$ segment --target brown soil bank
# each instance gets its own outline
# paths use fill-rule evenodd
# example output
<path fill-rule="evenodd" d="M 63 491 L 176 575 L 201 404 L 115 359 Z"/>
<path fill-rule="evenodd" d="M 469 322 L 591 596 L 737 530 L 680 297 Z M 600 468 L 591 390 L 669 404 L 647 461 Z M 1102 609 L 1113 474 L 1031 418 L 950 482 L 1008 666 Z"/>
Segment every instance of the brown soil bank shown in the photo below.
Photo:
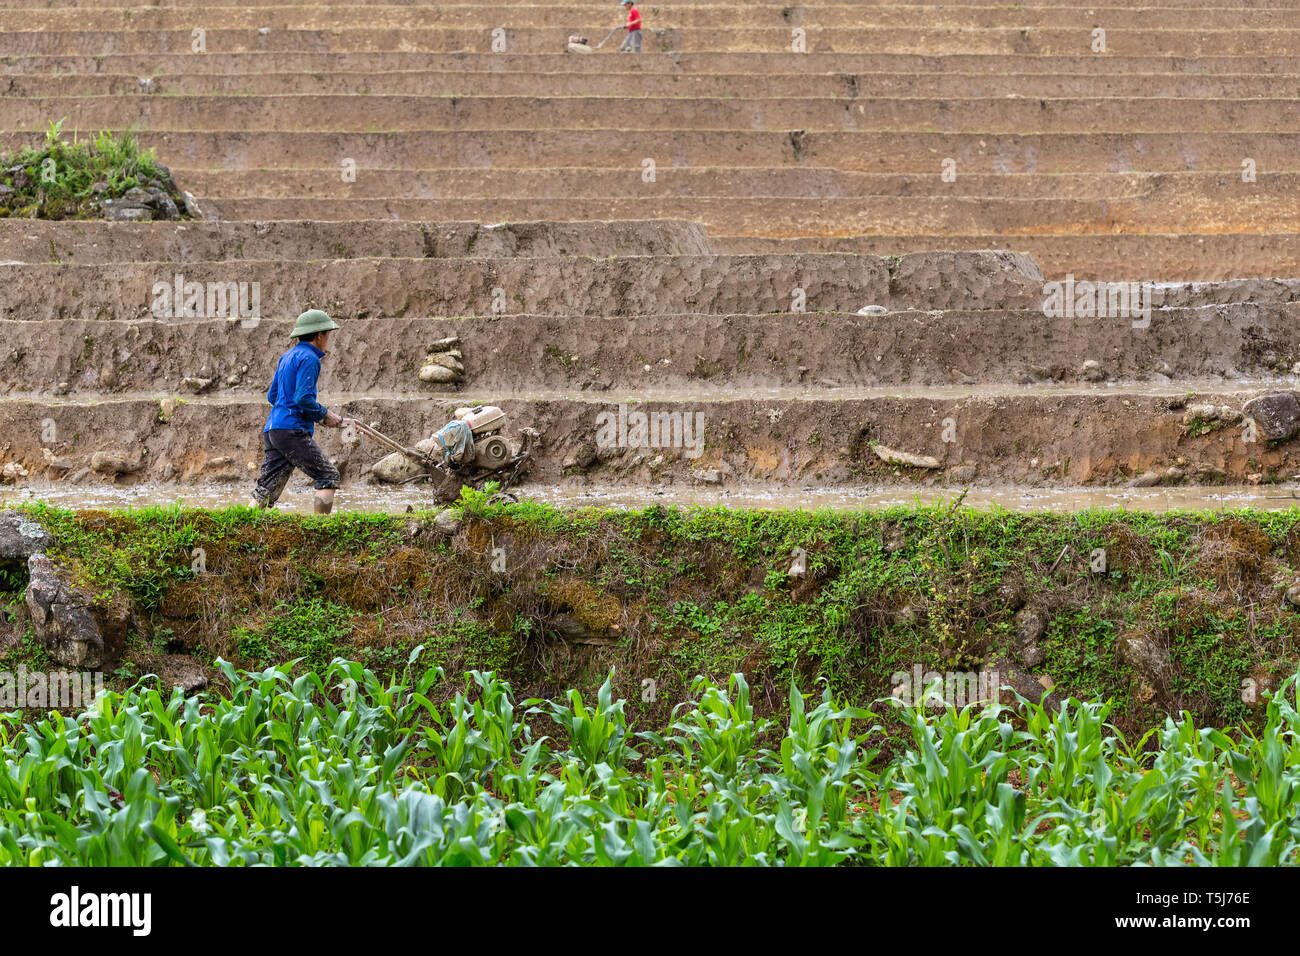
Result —
<path fill-rule="evenodd" d="M 1175 204 L 1156 196 L 1079 200 L 923 196 L 837 199 L 794 197 L 765 198 L 642 196 L 558 199 L 523 197 L 424 200 L 398 196 L 381 199 L 311 199 L 218 198 L 206 204 L 221 218 L 250 220 L 306 217 L 328 220 L 395 218 L 416 219 L 462 219 L 477 213 L 490 220 L 548 219 L 613 217 L 696 218 L 713 234 L 746 233 L 759 236 L 936 234 L 953 235 L 1000 233 L 999 246 L 1005 246 L 1021 235 L 1218 232 L 1243 233 L 1300 231 L 1300 199 L 1276 191 L 1234 194 L 1229 185 L 1218 195 L 1202 203 Z"/>
<path fill-rule="evenodd" d="M 1266 389 L 1188 395 L 1185 386 L 1123 390 L 1040 388 L 912 390 L 899 397 L 884 393 L 819 400 L 780 392 L 761 399 L 729 400 L 699 392 L 611 392 L 603 396 L 540 393 L 526 399 L 476 392 L 429 398 L 324 397 L 343 413 L 378 424 L 383 432 L 410 442 L 432 435 L 466 403 L 500 403 L 513 430 L 532 426 L 543 436 L 532 480 L 548 483 L 647 486 L 697 482 L 771 487 L 971 484 L 1116 485 L 1147 474 L 1153 482 L 1209 484 L 1282 481 L 1300 471 L 1300 440 L 1268 442 L 1241 422 L 1242 405 Z M 261 457 L 261 433 L 268 410 L 264 399 L 203 399 L 174 403 L 138 398 L 92 403 L 0 399 L 0 460 L 23 467 L 32 481 L 238 481 L 251 481 Z M 359 480 L 385 449 L 344 443 L 340 431 L 320 429 L 320 441 L 349 480 Z"/>
<path fill-rule="evenodd" d="M 1300 133 L 1228 132 L 1132 133 L 1121 131 L 1082 133 L 895 132 L 700 130 L 596 130 L 552 129 L 544 130 L 504 130 L 372 132 L 140 131 L 141 146 L 154 149 L 181 175 L 194 168 L 337 168 L 341 157 L 354 158 L 359 169 L 622 167 L 630 171 L 630 188 L 640 189 L 643 158 L 654 158 L 658 166 L 775 167 L 792 164 L 854 171 L 932 174 L 939 179 L 942 158 L 954 158 L 959 177 L 963 173 L 998 174 L 1029 172 L 1164 172 L 1201 169 L 1241 172 L 1243 156 L 1255 159 L 1259 171 L 1292 170 Z M 43 132 L 0 132 L 0 149 L 9 150 L 43 141 Z"/>
<path fill-rule="evenodd" d="M 809 236 L 784 239 L 737 235 L 708 236 L 700 225 L 660 219 L 649 223 L 507 223 L 493 227 L 470 223 L 423 223 L 376 220 L 311 222 L 290 220 L 251 222 L 140 223 L 0 221 L 0 262 L 100 264 L 137 261 L 182 263 L 231 259 L 335 259 L 373 257 L 436 258 L 565 255 L 618 255 L 822 253 L 832 252 L 892 256 L 946 249 L 971 251 L 1006 248 L 1031 254 L 1048 278 L 1057 279 L 1067 274 L 1105 280 L 1219 281 L 1245 276 L 1300 276 L 1300 238 L 1292 233 L 1056 236 L 924 235 Z M 545 195 L 547 171 L 529 171 L 528 178 Z M 417 182 L 436 173 L 414 173 L 407 178 Z"/>
<path fill-rule="evenodd" d="M 383 258 L 316 261 L 151 262 L 86 265 L 0 263 L 0 318 L 25 321 L 133 321 L 159 319 L 239 318 L 248 320 L 298 314 L 307 303 L 345 319 L 527 314 L 596 318 L 687 313 L 742 314 L 900 310 L 1042 310 L 1049 290 L 1037 265 L 1029 256 L 997 251 L 919 253 L 887 257 L 827 253 L 743 256 L 692 255 L 674 256 L 418 259 Z M 1284 304 L 1300 299 L 1300 279 L 1246 279 L 1215 282 L 1149 284 L 1149 303 L 1154 309 L 1189 308 L 1239 303 Z M 1111 281 L 1094 273 L 1089 281 Z"/>
<path fill-rule="evenodd" d="M 1222 171 L 1053 173 L 1045 169 L 1034 173 L 969 173 L 945 183 L 937 171 L 906 173 L 874 173 L 809 166 L 777 167 L 674 167 L 657 169 L 655 182 L 637 186 L 644 199 L 672 197 L 734 198 L 762 202 L 777 198 L 878 199 L 885 197 L 972 197 L 984 199 L 1129 200 L 1157 198 L 1170 205 L 1184 203 L 1212 209 L 1214 203 L 1238 202 L 1252 195 L 1280 199 L 1300 191 L 1300 174 L 1258 172 L 1255 183 L 1242 183 L 1241 169 Z M 440 170 L 366 169 L 353 184 L 342 182 L 337 169 L 273 170 L 192 169 L 184 172 L 187 184 L 198 196 L 258 199 L 470 199 L 543 199 L 614 198 L 626 193 L 628 170 L 616 167 L 602 169 L 565 167 L 527 170 L 452 169 Z"/>
<path fill-rule="evenodd" d="M 1293 99 L 1171 99 L 1153 111 L 1150 98 L 972 98 L 862 97 L 851 102 L 829 97 L 790 98 L 639 96 L 445 96 L 438 93 L 424 96 L 374 95 L 153 96 L 140 98 L 117 95 L 47 98 L 13 97 L 6 100 L 7 123 L 14 130 L 41 130 L 52 116 L 64 116 L 72 128 L 147 128 L 154 131 L 233 129 L 249 131 L 355 131 L 363 117 L 367 128 L 387 131 L 604 129 L 679 130 L 923 131 L 937 128 L 946 132 L 978 130 L 990 133 L 1078 133 L 1101 129 L 1140 132 L 1180 132 L 1191 126 L 1203 131 L 1291 132 L 1300 114 L 1300 101 Z"/>
<path fill-rule="evenodd" d="M 903 26 L 823 28 L 807 28 L 807 48 L 810 53 L 986 54 L 1073 55 L 1090 48 L 1087 28 L 1038 28 L 1000 27 L 981 29 Z M 336 30 L 272 30 L 264 34 L 258 28 L 208 29 L 205 38 L 208 48 L 230 52 L 377 52 L 405 48 L 431 52 L 493 53 L 491 28 L 383 27 L 355 26 Z M 1111 31 L 1107 38 L 1107 53 L 1122 56 L 1159 55 L 1183 57 L 1237 55 L 1288 55 L 1297 48 L 1296 29 L 1208 29 L 1170 30 L 1137 28 Z M 25 31 L 0 34 L 0 56 L 166 53 L 191 49 L 191 27 L 174 30 L 77 30 Z M 660 28 L 647 23 L 645 53 L 766 53 L 791 51 L 791 27 L 713 28 L 697 29 Z M 591 29 L 589 21 L 541 28 L 504 26 L 507 52 L 522 54 L 560 51 L 573 29 Z"/>
<path fill-rule="evenodd" d="M 747 389 L 790 387 L 1020 384 L 1098 380 L 1151 382 L 1257 379 L 1285 376 L 1300 359 L 1300 303 L 1251 303 L 1153 310 L 1149 327 L 1134 327 L 1131 319 L 1046 318 L 1040 311 L 971 311 L 749 315 L 670 314 L 619 318 L 511 316 L 453 319 L 374 319 L 347 323 L 334 338 L 336 357 L 328 362 L 324 380 L 330 392 L 432 395 L 457 387 L 426 384 L 417 378 L 431 344 L 456 335 L 464 367 L 463 384 L 475 392 L 524 393 L 541 388 L 601 391 L 652 388 Z M 291 320 L 266 320 L 249 329 L 231 320 L 0 322 L 0 394 L 189 393 L 198 381 L 209 396 L 264 394 L 281 351 L 288 347 Z"/>
<path fill-rule="evenodd" d="M 138 262 L 180 263 L 239 259 L 266 260 L 351 259 L 369 257 L 419 258 L 585 256 L 703 255 L 711 252 L 707 235 L 697 222 L 653 220 L 482 223 L 475 221 L 432 222 L 358 221 L 344 223 L 303 221 L 152 223 L 0 221 L 0 262 L 91 264 Z"/>
<path fill-rule="evenodd" d="M 694 311 L 713 313 L 856 310 L 866 305 L 930 308 L 1032 307 L 1042 302 L 1042 275 L 1032 260 L 1004 252 L 923 255 L 902 260 L 840 255 L 721 257 L 710 255 L 534 258 L 392 259 L 312 261 L 236 261 L 175 264 L 166 262 L 98 265 L 0 264 L 0 317 L 25 320 L 162 318 L 192 316 L 279 316 L 299 314 L 307 303 L 342 318 L 479 315 L 517 313 L 608 316 Z"/>
<path fill-rule="evenodd" d="M 725 97 L 743 92 L 746 97 L 860 97 L 885 96 L 978 97 L 1109 97 L 1290 98 L 1296 90 L 1296 76 L 1281 74 L 1146 73 L 1106 74 L 1019 72 L 992 75 L 981 73 L 825 73 L 778 72 L 759 74 L 727 73 L 588 72 L 551 70 L 546 72 L 390 69 L 383 71 L 289 72 L 280 67 L 268 72 L 82 73 L 73 75 L 38 72 L 34 63 L 26 75 L 9 75 L 0 84 L 9 96 L 170 95 L 326 95 L 330 94 L 487 96 L 534 95 L 543 88 L 552 96 L 626 96 Z M 0 63 L 0 77 L 7 74 Z"/>
<path fill-rule="evenodd" d="M 488 507 L 479 497 L 447 516 L 343 516 L 305 520 L 248 511 L 30 512 L 54 534 L 50 555 L 63 574 L 93 591 L 130 602 L 133 618 L 124 649 L 125 675 L 212 668 L 217 656 L 250 668 L 293 658 L 358 657 L 379 672 L 400 671 L 415 644 L 451 675 L 473 668 L 503 671 L 521 694 L 555 696 L 568 688 L 595 689 L 612 666 L 636 723 L 663 725 L 696 676 L 746 672 L 761 710 L 779 708 L 793 676 L 803 687 L 826 677 L 839 698 L 866 705 L 889 694 L 899 672 L 997 670 L 1000 682 L 1036 698 L 1047 692 L 1116 698 L 1120 730 L 1145 729 L 1184 709 L 1214 726 L 1248 719 L 1296 664 L 1300 619 L 1285 595 L 1300 576 L 1300 536 L 1295 513 L 1192 515 L 1028 515 L 940 509 L 824 514 L 723 511 L 560 512 L 536 506 Z M 42 653 L 17 600 L 26 584 L 21 568 L 6 568 L 0 642 L 37 661 Z"/>
<path fill-rule="evenodd" d="M 924 7 L 925 23 L 931 27 L 1091 27 L 1102 21 L 1111 29 L 1170 28 L 1182 31 L 1197 28 L 1278 28 L 1279 14 L 1267 9 L 1173 8 L 1156 6 L 1137 10 L 1107 7 L 1101 11 L 1065 8 L 1035 9 L 1022 5 L 997 7 L 956 4 Z M 882 3 L 865 12 L 860 4 L 816 4 L 809 7 L 775 6 L 755 8 L 734 3 L 680 4 L 653 19 L 661 26 L 727 29 L 742 21 L 751 26 L 860 27 L 868 20 L 873 26 L 915 26 L 919 17 L 915 5 Z M 556 4 L 511 7 L 506 13 L 496 4 L 412 5 L 381 3 L 366 5 L 366 26 L 417 27 L 542 27 L 607 21 L 592 4 Z M 285 3 L 254 8 L 217 7 L 204 16 L 211 27 L 280 30 L 345 29 L 358 26 L 353 11 L 314 3 Z M 189 30 L 194 16 L 189 8 L 166 7 L 133 9 L 128 22 L 118 8 L 47 7 L 39 19 L 45 30 Z M 0 30 L 20 30 L 31 27 L 31 13 L 0 8 Z"/>
<path fill-rule="evenodd" d="M 799 238 L 767 238 L 738 235 L 712 235 L 709 240 L 715 252 L 738 254 L 793 252 L 857 252 L 869 254 L 902 254 L 933 249 L 986 249 L 1003 247 L 1027 254 L 1037 261 L 1047 279 L 1058 280 L 1069 274 L 1116 281 L 1145 281 L 1152 275 L 1171 281 L 1218 281 L 1247 276 L 1300 276 L 1300 235 L 1293 233 L 1216 234 L 1203 232 L 1174 235 L 1114 235 L 960 236 L 918 235 L 810 236 Z"/>
<path fill-rule="evenodd" d="M 395 71 L 452 71 L 518 74 L 557 72 L 581 75 L 627 76 L 821 74 L 978 74 L 990 77 L 1015 74 L 1124 76 L 1136 74 L 1277 75 L 1300 74 L 1300 55 L 1096 55 L 1092 53 L 1056 55 L 958 53 L 947 55 L 891 53 L 845 53 L 825 52 L 796 56 L 781 52 L 682 54 L 670 56 L 573 56 L 558 52 L 560 45 L 545 53 L 513 53 L 508 56 L 486 52 L 447 53 L 392 49 L 370 52 L 333 50 L 306 52 L 228 52 L 212 48 L 200 57 L 189 52 L 188 42 L 174 52 L 158 51 L 136 54 L 0 55 L 0 75 L 33 74 L 127 74 L 137 77 L 176 74 L 199 76 L 246 74 L 249 78 L 270 73 L 325 74 L 342 72 L 373 74 Z"/>

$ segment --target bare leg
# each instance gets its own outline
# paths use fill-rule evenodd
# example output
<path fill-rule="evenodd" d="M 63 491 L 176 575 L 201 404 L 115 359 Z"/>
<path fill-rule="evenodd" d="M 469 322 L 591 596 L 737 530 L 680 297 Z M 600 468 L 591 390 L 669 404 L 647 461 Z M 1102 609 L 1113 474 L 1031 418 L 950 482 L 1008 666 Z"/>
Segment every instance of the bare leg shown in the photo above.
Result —
<path fill-rule="evenodd" d="M 328 514 L 331 512 L 335 494 L 335 489 L 329 488 L 327 489 L 318 489 L 315 494 L 315 512 L 318 514 Z"/>

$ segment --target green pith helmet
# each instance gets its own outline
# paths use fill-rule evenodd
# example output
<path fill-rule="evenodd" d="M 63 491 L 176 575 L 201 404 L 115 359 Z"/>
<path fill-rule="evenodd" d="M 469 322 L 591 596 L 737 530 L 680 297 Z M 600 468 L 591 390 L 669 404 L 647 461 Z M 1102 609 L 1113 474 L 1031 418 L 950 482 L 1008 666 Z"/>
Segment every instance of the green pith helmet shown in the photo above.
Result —
<path fill-rule="evenodd" d="M 324 311 L 317 309 L 311 309 L 300 314 L 291 333 L 291 337 L 295 338 L 324 331 L 330 331 L 340 328 Z"/>

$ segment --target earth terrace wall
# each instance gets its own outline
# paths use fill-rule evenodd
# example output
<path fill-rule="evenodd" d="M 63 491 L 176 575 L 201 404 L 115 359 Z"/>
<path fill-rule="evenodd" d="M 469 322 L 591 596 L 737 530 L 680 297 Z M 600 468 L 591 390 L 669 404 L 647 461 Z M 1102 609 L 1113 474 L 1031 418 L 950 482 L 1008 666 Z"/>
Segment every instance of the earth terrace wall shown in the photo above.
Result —
<path fill-rule="evenodd" d="M 1029 385 L 1104 380 L 1163 384 L 1223 379 L 1281 383 L 1300 359 L 1300 303 L 1248 303 L 1153 310 L 1150 326 L 1138 327 L 1127 317 L 1080 319 L 1031 311 L 903 311 L 863 316 L 841 313 L 754 315 L 664 314 L 613 319 L 515 315 L 454 319 L 374 319 L 345 322 L 323 376 L 323 394 L 376 393 L 444 398 L 449 390 L 522 395 L 537 389 L 635 393 L 669 389 L 828 389 L 864 387 Z M 191 395 L 190 382 L 208 382 L 209 394 L 246 395 L 264 393 L 293 321 L 266 319 L 253 326 L 229 319 L 69 321 L 1 322 L 0 381 L 8 394 L 48 395 L 57 390 L 100 397 L 120 393 Z M 455 336 L 464 367 L 464 386 L 425 385 L 416 376 L 433 344 Z"/>
<path fill-rule="evenodd" d="M 538 393 L 527 399 L 469 392 L 455 399 L 351 397 L 333 404 L 343 414 L 377 424 L 387 435 L 428 437 L 453 417 L 455 407 L 490 400 L 504 410 L 512 431 L 532 426 L 543 438 L 531 481 L 637 485 L 699 481 L 761 485 L 946 484 L 1115 485 L 1152 471 L 1162 481 L 1212 483 L 1278 482 L 1300 471 L 1300 443 L 1249 441 L 1246 428 L 1231 418 L 1258 390 L 1189 393 L 1185 387 L 1136 391 L 1060 389 L 1037 393 L 994 390 L 895 397 L 709 399 L 696 395 L 613 395 L 580 399 Z M 261 456 L 261 433 L 266 415 L 265 400 L 225 398 L 175 402 L 167 409 L 155 398 L 82 402 L 11 399 L 0 399 L 0 420 L 6 421 L 6 457 L 23 465 L 34 479 L 80 471 L 78 480 L 251 481 Z M 345 444 L 339 431 L 321 429 L 322 447 L 352 481 L 386 450 Z M 657 413 L 655 433 L 643 446 L 620 423 L 622 413 Z M 103 474 L 82 471 L 100 451 L 126 463 Z M 878 448 L 933 458 L 933 465 L 905 465 Z M 1213 407 L 1213 420 L 1196 418 L 1196 407 Z M 616 434 L 599 431 L 614 421 Z"/>

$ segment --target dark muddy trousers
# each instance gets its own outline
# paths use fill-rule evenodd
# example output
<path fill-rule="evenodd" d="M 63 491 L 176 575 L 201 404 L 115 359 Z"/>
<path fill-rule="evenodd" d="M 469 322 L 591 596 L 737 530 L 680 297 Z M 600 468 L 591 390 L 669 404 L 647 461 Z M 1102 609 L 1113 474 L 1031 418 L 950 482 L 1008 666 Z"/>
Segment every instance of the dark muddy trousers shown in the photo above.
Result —
<path fill-rule="evenodd" d="M 278 500 L 296 467 L 314 480 L 316 490 L 338 488 L 340 473 L 305 429 L 272 429 L 262 433 L 265 455 L 260 476 L 253 494 L 254 499 L 264 507 L 273 507 Z"/>

